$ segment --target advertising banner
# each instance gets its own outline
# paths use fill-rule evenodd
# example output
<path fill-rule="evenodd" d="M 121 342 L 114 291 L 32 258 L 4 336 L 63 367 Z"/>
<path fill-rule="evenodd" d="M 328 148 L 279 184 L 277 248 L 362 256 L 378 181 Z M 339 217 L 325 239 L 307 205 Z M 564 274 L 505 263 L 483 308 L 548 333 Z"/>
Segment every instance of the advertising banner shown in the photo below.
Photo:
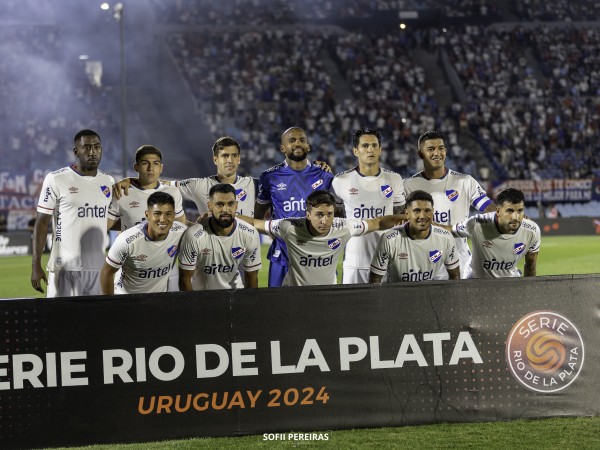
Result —
<path fill-rule="evenodd" d="M 552 179 L 534 180 L 530 179 L 526 180 L 506 180 L 496 185 L 493 190 L 495 197 L 501 191 L 509 187 L 521 190 L 524 194 L 526 203 L 535 203 L 539 202 L 546 203 L 575 202 L 587 202 L 596 198 L 596 188 L 597 182 L 592 178 L 584 178 L 582 179 Z"/>
<path fill-rule="evenodd" d="M 448 422 L 488 421 L 538 417 L 593 415 L 600 414 L 600 392 L 597 388 L 600 365 L 600 275 L 403 284 L 260 289 L 62 299 L 37 299 L 0 302 L 3 325 L 0 358 L 0 440 L 5 448 L 162 440 L 198 436 L 220 436 Z"/>

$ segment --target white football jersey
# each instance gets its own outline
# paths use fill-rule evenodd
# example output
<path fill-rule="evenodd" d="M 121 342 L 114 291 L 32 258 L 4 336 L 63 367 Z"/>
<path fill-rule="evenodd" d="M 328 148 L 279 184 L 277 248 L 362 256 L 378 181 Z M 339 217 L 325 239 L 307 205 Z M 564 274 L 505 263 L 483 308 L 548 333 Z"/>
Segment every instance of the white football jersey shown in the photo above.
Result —
<path fill-rule="evenodd" d="M 44 180 L 37 208 L 38 213 L 53 215 L 53 243 L 47 267 L 48 271 L 57 271 L 61 270 L 76 271 L 101 270 L 105 257 L 105 241 L 107 234 L 107 211 L 112 198 L 111 189 L 115 179 L 100 170 L 95 177 L 79 175 L 72 167 L 65 167 L 47 175 Z"/>
<path fill-rule="evenodd" d="M 122 195 L 120 199 L 113 199 L 110 205 L 108 213 L 110 218 L 116 220 L 121 220 L 121 230 L 123 231 L 146 220 L 145 213 L 147 209 L 147 201 L 149 196 L 156 192 L 164 192 L 171 195 L 175 201 L 175 217 L 180 217 L 184 214 L 182 203 L 182 195 L 176 187 L 159 183 L 156 189 L 141 189 L 131 184 L 128 196 Z"/>
<path fill-rule="evenodd" d="M 434 198 L 434 223 L 451 226 L 468 218 L 471 206 L 482 213 L 492 202 L 487 196 L 485 192 L 472 176 L 449 170 L 442 179 L 427 179 L 422 171 L 403 181 L 406 197 L 413 191 L 420 190 L 427 192 Z M 456 237 L 456 247 L 460 261 L 461 271 L 461 278 L 468 278 L 470 274 L 470 263 L 471 255 L 466 239 Z"/>
<path fill-rule="evenodd" d="M 147 223 L 137 224 L 121 233 L 115 240 L 106 257 L 106 262 L 114 268 L 121 269 L 118 273 L 118 277 L 115 281 L 115 294 L 126 294 L 160 292 L 166 292 L 169 274 L 173 267 L 178 251 L 180 241 L 187 227 L 179 222 L 174 222 L 165 240 L 156 241 L 152 240 L 147 233 Z"/>
<path fill-rule="evenodd" d="M 197 205 L 199 216 L 208 212 L 208 208 L 209 192 L 212 186 L 220 183 L 214 174 L 213 176 L 202 178 L 194 178 L 178 181 L 175 183 L 184 197 L 193 201 Z M 236 198 L 238 202 L 237 215 L 244 215 L 248 217 L 254 217 L 254 209 L 256 194 L 256 180 L 251 177 L 245 177 L 237 176 L 235 183 L 231 184 L 235 188 Z"/>
<path fill-rule="evenodd" d="M 517 267 L 518 262 L 528 253 L 534 253 L 539 251 L 541 244 L 541 234 L 538 225 L 532 221 L 525 218 L 515 234 L 501 234 L 495 222 L 479 223 L 474 216 L 453 226 L 453 231 L 460 236 L 471 238 L 473 256 L 471 264 L 472 268 L 471 278 L 487 278 L 520 277 Z"/>
<path fill-rule="evenodd" d="M 210 225 L 194 224 L 185 234 L 182 240 L 179 261 L 180 267 L 185 270 L 195 270 L 192 280 L 193 290 L 244 288 L 243 281 L 240 274 L 239 269 L 249 272 L 258 270 L 262 267 L 259 234 L 253 226 L 241 220 L 237 219 L 231 233 L 227 236 L 220 236 L 215 234 Z"/>
<path fill-rule="evenodd" d="M 349 239 L 353 236 L 361 236 L 369 230 L 366 222 L 362 220 L 334 218 L 332 226 L 327 236 L 315 236 L 307 229 L 307 218 L 291 218 L 266 221 L 265 227 L 273 237 L 278 237 L 284 240 L 288 249 L 289 269 L 283 281 L 283 286 L 299 286 L 336 284 L 336 269 L 339 256 Z"/>
<path fill-rule="evenodd" d="M 406 203 L 402 178 L 398 173 L 382 168 L 377 176 L 364 176 L 359 173 L 358 167 L 336 175 L 332 183 L 335 194 L 344 202 L 346 218 L 366 220 L 387 215 L 393 214 L 393 208 L 402 206 Z M 343 264 L 344 269 L 369 269 L 373 255 L 383 231 L 377 231 L 366 235 L 351 238 L 346 246 Z"/>
<path fill-rule="evenodd" d="M 459 266 L 459 262 L 455 246 L 455 241 L 451 233 L 440 227 L 432 226 L 429 236 L 425 239 L 414 239 L 409 236 L 409 223 L 403 225 L 384 232 L 373 257 L 370 270 L 375 274 L 383 276 L 387 275 L 386 282 L 421 282 L 448 278 L 447 269 L 453 269 Z"/>

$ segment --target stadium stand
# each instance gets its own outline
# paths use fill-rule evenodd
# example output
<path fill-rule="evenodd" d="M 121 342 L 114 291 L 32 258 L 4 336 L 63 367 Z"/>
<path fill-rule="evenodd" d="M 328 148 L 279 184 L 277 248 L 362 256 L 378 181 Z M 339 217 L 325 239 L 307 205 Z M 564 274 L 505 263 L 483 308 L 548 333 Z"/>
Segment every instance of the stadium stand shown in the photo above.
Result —
<path fill-rule="evenodd" d="M 489 186 L 500 179 L 600 178 L 600 158 L 595 139 L 600 126 L 600 27 L 589 19 L 597 17 L 599 7 L 594 1 L 569 2 L 562 0 L 500 3 L 483 0 L 377 0 L 284 2 L 280 0 L 190 1 L 167 2 L 148 0 L 149 17 L 157 27 L 147 27 L 156 42 L 165 42 L 168 54 L 185 83 L 163 71 L 156 77 L 159 97 L 165 83 L 178 84 L 194 99 L 196 116 L 193 121 L 209 140 L 227 134 L 237 138 L 243 146 L 242 172 L 255 175 L 281 160 L 278 144 L 281 131 L 292 124 L 306 128 L 313 149 L 312 158 L 325 160 L 338 172 L 354 165 L 349 131 L 362 126 L 380 127 L 384 135 L 385 165 L 408 177 L 420 168 L 414 144 L 422 130 L 436 128 L 448 135 L 448 166 L 472 175 Z M 118 80 L 108 76 L 100 86 L 91 83 L 83 62 L 65 58 L 71 52 L 61 15 L 52 2 L 7 0 L 0 5 L 0 37 L 11 44 L 0 47 L 0 55 L 5 63 L 0 68 L 0 129 L 6 137 L 0 147 L 4 168 L 20 173 L 59 167 L 71 160 L 71 136 L 75 129 L 87 127 L 100 129 L 106 147 L 120 148 Z M 415 11 L 434 22 L 409 22 L 409 29 L 398 31 L 396 18 L 401 11 Z M 557 207 L 564 218 L 576 214 L 599 214 L 597 202 L 581 208 L 561 202 Z M 121 164 L 119 150 L 105 155 L 102 168 L 115 173 Z M 142 124 L 150 137 L 156 124 Z M 181 122 L 181 116 L 161 120 Z M 174 101 L 166 96 L 162 104 Z"/>

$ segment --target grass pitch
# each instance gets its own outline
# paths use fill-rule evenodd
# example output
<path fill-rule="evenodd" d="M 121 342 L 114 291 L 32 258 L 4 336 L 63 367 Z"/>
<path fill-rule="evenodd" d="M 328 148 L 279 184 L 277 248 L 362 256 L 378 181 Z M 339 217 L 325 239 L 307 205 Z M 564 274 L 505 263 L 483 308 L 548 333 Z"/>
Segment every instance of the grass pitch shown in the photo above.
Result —
<path fill-rule="evenodd" d="M 600 273 L 600 240 L 598 236 L 553 236 L 542 238 L 542 246 L 538 257 L 537 268 L 537 276 L 550 275 Z M 31 270 L 31 257 L 27 256 L 0 257 L 0 298 L 27 298 L 44 296 L 33 289 L 30 282 Z M 259 271 L 259 287 L 266 287 L 268 275 L 268 261 L 266 257 L 268 246 L 262 245 L 263 268 Z M 342 270 L 341 257 L 338 266 L 338 282 L 340 282 Z M 44 268 L 48 257 L 44 254 L 43 263 Z M 519 269 L 523 269 L 524 260 L 522 260 Z"/>

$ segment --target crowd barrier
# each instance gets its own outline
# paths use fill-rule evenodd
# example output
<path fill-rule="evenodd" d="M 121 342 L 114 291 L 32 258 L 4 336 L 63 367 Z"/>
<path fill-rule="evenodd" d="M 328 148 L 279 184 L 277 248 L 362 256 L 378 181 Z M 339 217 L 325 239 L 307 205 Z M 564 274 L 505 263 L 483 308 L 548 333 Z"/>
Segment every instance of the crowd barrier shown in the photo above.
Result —
<path fill-rule="evenodd" d="M 446 281 L 401 284 L 259 289 L 60 299 L 25 299 L 0 302 L 3 325 L 0 358 L 0 438 L 3 448 L 65 446 L 104 443 L 151 441 L 199 436 L 222 436 L 450 422 L 488 421 L 559 416 L 596 416 L 600 414 L 600 295 L 600 274 L 515 279 Z"/>

